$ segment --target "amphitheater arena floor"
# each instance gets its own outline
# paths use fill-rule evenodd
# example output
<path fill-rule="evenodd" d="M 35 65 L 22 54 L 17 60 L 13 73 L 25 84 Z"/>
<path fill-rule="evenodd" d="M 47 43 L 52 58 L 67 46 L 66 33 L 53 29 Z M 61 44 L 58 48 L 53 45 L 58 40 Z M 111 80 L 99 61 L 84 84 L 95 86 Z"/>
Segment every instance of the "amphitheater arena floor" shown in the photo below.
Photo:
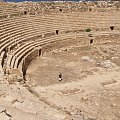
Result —
<path fill-rule="evenodd" d="M 93 45 L 81 47 L 79 46 L 71 46 L 53 50 L 45 54 L 31 63 L 28 69 L 27 74 L 31 78 L 29 82 L 34 90 L 45 100 L 49 102 L 46 103 L 54 108 L 63 111 L 68 114 L 69 114 L 73 117 L 67 120 L 72 119 L 78 120 L 76 119 L 82 120 L 82 115 L 87 118 L 99 120 L 119 120 L 120 100 L 120 93 L 119 95 L 120 89 L 119 87 L 120 83 L 120 65 L 118 61 L 120 61 L 120 45 L 106 44 L 102 45 Z M 62 81 L 58 81 L 58 76 L 60 72 L 64 75 Z"/>

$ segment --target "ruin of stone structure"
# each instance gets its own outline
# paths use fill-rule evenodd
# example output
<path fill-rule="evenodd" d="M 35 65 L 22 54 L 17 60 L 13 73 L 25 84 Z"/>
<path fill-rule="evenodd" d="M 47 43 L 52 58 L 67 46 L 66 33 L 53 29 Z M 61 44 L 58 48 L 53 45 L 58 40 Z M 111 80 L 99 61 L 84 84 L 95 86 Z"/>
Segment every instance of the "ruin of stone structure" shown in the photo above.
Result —
<path fill-rule="evenodd" d="M 116 1 L 104 2 L 106 1 L 90 2 L 74 2 L 60 1 L 58 2 L 22 2 L 18 3 L 10 2 L 0 2 L 0 88 L 0 120 L 22 120 L 22 117 L 17 114 L 16 117 L 13 111 L 20 112 L 24 119 L 29 120 L 80 120 L 120 120 L 120 106 L 119 102 L 120 98 L 119 86 L 120 80 L 120 33 L 120 2 Z M 102 111 L 100 108 L 100 103 L 103 109 L 107 103 L 103 102 L 104 106 L 102 106 L 101 100 L 108 99 L 108 104 L 111 109 L 106 111 L 102 118 Z M 63 74 L 63 78 L 61 82 L 59 82 L 58 77 L 59 73 Z M 5 106 L 5 111 L 10 111 L 10 113 L 1 112 Z M 89 95 L 84 96 L 84 95 L 88 89 Z M 95 100 L 88 96 L 94 93 L 93 97 Z M 81 101 L 81 106 L 75 105 Z M 28 103 L 23 101 L 27 101 L 27 94 L 28 96 Z M 86 79 L 82 82 L 80 82 L 81 79 Z M 111 111 L 114 109 L 114 116 Z M 76 94 L 75 98 L 71 96 Z M 46 111 L 47 116 L 43 113 Z M 95 91 L 98 91 L 97 96 Z M 25 116 L 24 112 L 28 113 Z M 105 94 L 108 95 L 106 99 Z M 114 94 L 119 97 L 116 98 Z M 74 101 L 72 104 L 72 97 Z M 88 110 L 86 107 L 88 103 Z M 101 110 L 99 113 L 95 112 Z M 111 84 L 114 84 L 113 88 Z M 113 91 L 110 94 L 109 91 Z M 23 92 L 23 97 L 21 93 L 21 92 Z M 102 95 L 105 95 L 104 99 Z M 99 99 L 95 99 L 96 96 Z M 62 97 L 57 97 L 57 95 Z M 6 116 L 6 114 L 11 116 Z M 103 92 L 99 92 L 103 90 Z"/>

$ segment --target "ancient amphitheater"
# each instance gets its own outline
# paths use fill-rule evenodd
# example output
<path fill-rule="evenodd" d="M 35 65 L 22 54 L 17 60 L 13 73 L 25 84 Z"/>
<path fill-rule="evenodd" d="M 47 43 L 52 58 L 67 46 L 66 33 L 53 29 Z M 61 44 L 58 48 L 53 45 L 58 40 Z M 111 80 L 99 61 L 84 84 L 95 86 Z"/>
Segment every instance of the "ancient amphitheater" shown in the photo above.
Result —
<path fill-rule="evenodd" d="M 67 2 L 23 2 L 19 3 L 3 2 L 0 3 L 0 120 L 120 120 L 120 2 Z M 62 73 L 62 80 L 58 79 Z"/>

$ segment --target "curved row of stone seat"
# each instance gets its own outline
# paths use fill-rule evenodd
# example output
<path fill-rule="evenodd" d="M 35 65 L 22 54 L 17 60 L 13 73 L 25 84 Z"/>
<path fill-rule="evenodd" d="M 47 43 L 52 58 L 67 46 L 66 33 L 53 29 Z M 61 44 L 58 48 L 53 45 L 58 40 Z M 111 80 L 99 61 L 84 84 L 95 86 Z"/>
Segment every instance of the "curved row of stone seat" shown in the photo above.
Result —
<path fill-rule="evenodd" d="M 22 45 L 20 48 L 13 52 L 13 53 L 9 58 L 7 67 L 8 66 L 12 68 L 18 68 L 18 64 L 19 60 L 23 57 L 25 53 L 30 52 L 28 51 L 32 50 L 37 47 L 42 47 L 40 46 L 46 45 L 52 42 L 60 41 L 60 40 L 72 38 L 77 37 L 82 37 L 80 38 L 84 37 L 85 39 L 85 35 L 83 34 L 75 33 L 77 34 L 73 33 L 75 34 L 68 34 L 64 35 L 66 34 L 62 35 L 63 34 L 59 35 L 55 35 L 49 38 L 46 38 L 38 40 L 35 42 L 34 43 L 32 42 L 28 45 L 29 44 L 24 45 L 24 49 Z"/>
<path fill-rule="evenodd" d="M 15 30 L 16 32 L 16 30 L 20 31 L 21 29 L 21 31 L 25 29 L 32 29 L 36 30 L 35 27 L 31 26 L 33 25 L 28 25 L 27 22 L 28 22 L 27 20 L 25 25 L 21 22 L 19 20 L 19 24 L 14 23 L 13 25 L 11 22 L 11 26 L 6 25 L 6 26 L 2 28 L 1 26 L 1 30 L 2 29 L 1 31 L 7 32 L 5 33 L 10 33 L 10 32 Z M 5 29 L 5 27 L 6 27 L 6 28 Z"/>
<path fill-rule="evenodd" d="M 89 27 L 89 25 L 91 26 L 92 25 L 92 26 L 95 26 L 96 25 L 95 22 L 91 22 L 91 21 L 94 21 L 92 20 L 90 21 L 90 18 L 88 17 L 89 20 L 88 21 L 88 25 L 87 22 L 86 22 L 87 20 L 85 21 L 85 20 L 82 21 L 81 19 L 78 19 L 78 21 L 75 20 L 73 20 L 73 18 L 72 19 L 73 21 L 71 22 L 68 20 L 67 22 L 68 22 L 67 24 L 74 26 L 77 25 L 77 27 L 81 27 L 82 25 L 84 25 L 83 27 L 85 28 L 85 26 Z M 51 22 L 47 22 L 50 21 L 50 17 L 48 17 L 48 21 L 46 22 L 46 23 L 49 23 L 46 25 L 42 23 L 45 23 L 43 21 L 46 21 L 47 20 L 47 17 L 42 21 L 41 18 L 38 18 L 38 22 L 36 22 L 36 25 L 40 26 L 42 30 L 42 27 L 41 26 L 44 26 L 45 27 L 45 26 L 49 26 L 49 24 L 51 24 L 51 22 L 54 23 L 52 20 Z M 32 19 L 35 24 L 35 19 Z M 56 21 L 59 21 L 59 19 L 56 19 Z M 39 25 L 41 19 L 41 25 Z M 61 24 L 60 24 L 61 27 L 61 24 L 64 24 L 60 22 Z M 52 24 L 53 27 L 55 24 Z M 104 23 L 108 23 L 108 22 L 104 22 Z M 20 20 L 19 20 L 19 23 L 20 23 Z M 31 19 L 31 17 L 29 19 Z M 108 20 L 110 20 L 109 18 Z M 78 24 L 76 24 L 77 22 Z M 59 24 L 57 24 L 59 26 Z M 116 22 L 117 22 L 117 19 Z M 25 22 L 25 21 L 22 21 Z M 119 22 L 119 20 L 118 21 Z M 65 22 L 66 23 L 66 21 Z M 99 21 L 98 22 L 99 23 Z M 25 18 L 26 19 L 26 18 Z M 77 19 L 77 18 L 76 18 Z M 97 21 L 97 20 L 96 21 Z M 28 22 L 28 21 L 27 22 Z M 114 21 L 113 21 L 114 22 Z M 74 24 L 75 23 L 75 24 Z M 83 24 L 84 23 L 84 24 Z M 85 24 L 85 25 L 84 24 Z M 51 27 L 51 26 L 50 26 Z M 49 28 L 49 27 L 48 28 Z"/>
<path fill-rule="evenodd" d="M 78 13 L 74 13 L 72 16 L 72 13 L 66 13 L 65 15 L 69 18 L 73 17 L 74 18 L 76 19 L 74 20 L 80 19 L 82 16 L 82 19 L 86 18 L 86 20 L 95 20 L 97 22 L 102 21 L 106 21 L 107 23 L 110 19 L 110 21 L 113 20 L 116 22 L 118 19 L 118 23 L 119 21 L 120 17 L 119 19 L 120 12 L 115 12 L 117 13 L 112 12 L 108 13 L 97 12 L 89 13 L 89 16 L 88 14 L 83 12 L 82 14 Z"/>
<path fill-rule="evenodd" d="M 6 44 L 6 46 L 5 47 L 1 49 L 4 49 L 8 45 L 6 43 L 8 43 L 9 42 L 9 40 L 8 41 L 7 40 L 5 41 L 5 39 L 8 39 L 9 38 L 8 36 L 9 35 L 11 38 L 10 39 L 12 39 L 12 37 L 16 36 L 15 38 L 17 38 L 16 34 L 13 34 L 13 32 L 11 33 L 12 34 L 12 36 L 10 36 L 10 31 L 7 31 L 5 32 L 5 35 L 7 35 L 7 37 L 4 36 L 4 35 L 2 37 L 5 37 L 3 39 L 0 40 L 5 42 L 2 43 L 1 46 L 4 46 Z M 32 28 L 31 29 L 28 26 L 26 26 L 26 29 L 29 29 L 28 31 L 25 31 L 25 28 L 22 26 L 21 29 L 17 26 L 15 28 L 17 28 L 18 29 L 18 31 L 15 29 L 15 31 L 14 31 L 16 33 L 17 32 L 18 37 L 20 37 L 19 34 L 21 34 L 21 31 L 20 30 L 23 29 L 24 30 L 24 32 L 28 32 L 29 35 L 30 31 L 32 31 Z M 9 32 L 9 33 L 6 33 L 6 32 Z M 38 32 L 38 34 L 41 34 Z M 34 32 L 36 32 L 37 33 L 35 30 Z M 18 31 L 20 31 L 20 33 Z M 10 40 L 11 42 L 12 40 Z M 45 28 L 46 31 L 46 28 Z M 13 36 L 13 35 L 15 35 Z M 3 28 L 4 29 L 4 28 Z M 24 28 L 24 29 L 23 28 Z M 38 30 L 39 31 L 39 30 Z M 14 38 L 13 39 L 14 39 Z M 19 38 L 20 39 L 20 38 Z"/>
<path fill-rule="evenodd" d="M 25 52 L 29 51 L 30 48 L 30 51 L 32 47 L 32 50 L 35 46 L 33 45 L 36 45 L 34 41 L 32 42 L 30 43 L 32 44 L 26 44 L 25 47 L 24 47 L 20 50 L 18 51 L 20 52 L 16 51 L 16 52 L 12 54 L 16 54 L 13 56 L 13 58 L 11 62 L 11 67 L 13 68 L 15 64 L 15 59 L 19 58 L 17 57 L 21 55 L 22 55 L 23 52 Z M 34 47 L 33 48 L 33 46 L 34 46 Z"/>
<path fill-rule="evenodd" d="M 15 55 L 20 51 L 24 49 L 24 47 L 28 46 L 30 44 L 34 43 L 34 41 L 29 41 L 31 42 L 28 42 L 21 46 L 10 54 L 9 54 L 7 62 L 7 68 L 9 68 L 9 67 L 14 65 L 11 65 L 11 62 L 14 56 L 16 59 L 16 56 Z"/>
<path fill-rule="evenodd" d="M 35 53 L 37 52 L 38 53 L 38 51 L 41 51 L 41 47 L 37 47 L 35 48 L 29 52 L 25 55 L 24 56 L 21 60 L 19 64 L 17 69 L 18 69 L 21 74 L 21 76 L 22 74 L 24 79 L 25 78 L 24 76 L 23 73 L 24 75 L 23 71 L 24 73 L 27 69 L 30 63 L 33 59 L 37 58 L 38 54 L 37 55 Z M 26 64 L 27 62 L 27 66 Z"/>
<path fill-rule="evenodd" d="M 21 43 L 25 41 L 27 41 L 32 38 L 35 37 L 39 36 L 35 33 L 34 32 L 33 30 L 31 34 L 31 31 L 30 33 L 23 36 L 22 35 L 22 34 L 17 37 L 19 38 L 15 37 L 15 39 L 10 38 L 12 39 L 8 39 L 0 44 L 0 54 L 5 48 L 10 47 L 12 47 L 17 44 Z M 21 36 L 21 37 L 20 38 L 20 36 Z"/>
<path fill-rule="evenodd" d="M 64 19 L 62 19 L 63 15 L 57 18 L 53 14 L 51 19 L 51 15 L 43 15 L 45 16 L 40 17 L 42 16 L 37 17 L 35 16 L 25 17 L 20 19 L 15 18 L 15 21 L 14 19 L 10 21 L 10 19 L 9 18 L 8 23 L 6 22 L 2 22 L 2 24 L 0 25 L 1 31 L 2 32 L 0 38 L 0 53 L 4 52 L 4 49 L 10 47 L 16 46 L 17 43 L 22 43 L 27 41 L 33 37 L 36 37 L 42 34 L 43 33 L 55 32 L 56 29 L 65 31 L 63 30 L 68 30 L 69 28 L 73 29 L 77 29 L 82 28 L 84 29 L 88 27 L 95 27 L 96 29 L 97 22 L 100 23 L 95 19 L 93 22 L 93 17 L 90 18 L 92 19 L 87 22 L 88 18 L 87 16 L 85 19 L 80 20 L 80 17 L 77 16 L 75 19 L 77 20 L 72 20 L 74 19 L 74 15 L 69 16 L 71 17 L 71 18 L 64 16 Z M 109 19 L 109 18 L 100 22 L 105 24 L 101 25 L 106 27 L 110 22 L 108 23 L 106 25 L 106 21 L 110 20 Z M 119 28 L 119 18 L 117 18 L 117 24 Z M 110 23 L 112 23 L 113 22 L 115 25 L 114 20 Z M 63 20 L 63 22 L 59 22 L 62 20 Z M 41 21 L 41 25 L 40 23 Z M 9 25 L 9 29 L 8 27 Z"/>
<path fill-rule="evenodd" d="M 50 17 L 47 21 L 46 19 L 42 20 L 41 19 L 41 18 L 36 19 L 32 19 L 30 16 L 29 18 L 25 18 L 26 21 L 20 21 L 19 19 L 18 23 L 20 24 L 18 24 L 15 22 L 10 22 L 11 27 L 10 25 L 8 29 L 8 27 L 6 29 L 3 27 L 4 28 L 0 27 L 5 30 L 4 31 L 6 30 L 15 28 L 15 26 L 23 25 L 22 24 L 22 23 L 26 26 L 30 27 L 29 26 L 29 25 L 28 21 L 34 25 L 32 26 L 37 26 L 35 27 L 41 30 L 41 31 L 50 30 L 51 28 L 51 32 L 52 31 L 56 29 L 65 30 L 66 27 L 68 30 L 68 24 L 65 19 L 64 22 L 62 18 L 59 22 L 58 17 L 57 19 L 53 21 L 54 20 L 50 20 Z M 83 23 L 82 23 L 77 26 L 81 27 L 83 26 Z M 86 22 L 84 26 L 85 28 L 86 24 Z M 31 18 L 31 22 L 30 20 Z M 40 23 L 41 21 L 41 25 Z M 6 25 L 8 26 L 8 24 Z"/>
<path fill-rule="evenodd" d="M 15 29 L 9 28 L 12 30 L 5 30 L 3 27 L 4 31 L 2 32 L 1 30 L 1 34 L 0 38 L 2 38 L 8 35 L 14 35 L 12 34 L 17 33 L 21 31 L 22 33 L 25 29 L 25 31 L 28 30 L 26 25 L 24 28 L 23 26 L 19 26 L 15 25 L 17 26 L 13 28 Z M 32 26 L 31 27 L 27 27 L 32 30 Z"/>
<path fill-rule="evenodd" d="M 25 29 L 21 27 L 20 31 L 19 29 L 15 29 L 15 30 L 11 32 L 7 32 L 3 34 L 0 38 L 1 39 L 0 42 L 1 43 L 8 39 L 9 38 L 13 38 L 13 40 L 15 36 L 15 38 L 19 37 L 20 39 L 20 35 L 30 34 L 28 33 L 33 32 L 33 28 L 32 30 L 32 28 L 26 29 Z M 34 32 L 39 33 L 41 32 L 38 31 L 34 31 Z"/>
<path fill-rule="evenodd" d="M 7 17 L 19 15 L 20 13 L 18 10 L 11 7 L 6 6 L 8 7 L 3 6 L 3 8 L 1 5 L 0 10 L 0 18 L 6 18 Z"/>
<path fill-rule="evenodd" d="M 30 31 L 34 30 L 34 32 L 38 32 L 39 30 L 32 27 L 32 25 L 30 26 L 19 26 L 15 25 L 17 26 L 13 28 L 15 29 L 9 28 L 12 30 L 5 30 L 5 28 L 3 32 L 2 30 L 1 33 L 0 39 L 1 39 L 6 36 L 11 35 L 13 35 L 20 32 L 23 33 L 21 32 L 27 33 L 25 32 L 32 30 Z"/>
<path fill-rule="evenodd" d="M 27 32 L 27 31 L 25 31 L 25 28 L 23 26 L 20 26 L 20 28 L 18 26 L 16 27 L 14 27 L 18 29 L 19 32 L 22 29 L 24 30 L 24 32 Z M 8 34 L 6 34 L 6 32 L 9 32 L 9 35 L 10 35 L 10 31 L 7 31 L 5 32 L 5 35 L 8 35 Z M 28 26 L 26 26 L 26 29 L 30 29 Z M 37 28 L 36 30 L 40 31 Z M 15 33 L 17 30 L 15 29 Z M 4 42 L 5 38 L 3 39 Z M 76 25 L 73 25 L 73 27 Z M 31 28 L 32 26 L 30 26 Z M 13 35 L 13 33 L 11 33 Z M 78 27 L 79 25 L 77 26 Z M 46 31 L 46 28 L 45 28 Z M 18 33 L 21 34 L 21 33 Z M 32 30 L 32 28 L 31 29 Z M 4 37 L 6 37 L 4 36 Z M 44 26 L 44 25 L 43 25 Z M 50 27 L 49 28 L 50 28 Z M 3 28 L 4 29 L 4 28 Z M 24 29 L 23 28 L 24 28 Z M 35 29 L 34 30 L 35 30 Z M 16 34 L 15 35 L 16 35 Z M 13 37 L 13 36 L 12 36 Z M 2 40 L 1 41 L 2 41 Z"/>
<path fill-rule="evenodd" d="M 1 36 L 3 37 L 0 42 L 1 42 L 1 44 L 7 41 L 4 41 L 9 39 L 7 38 L 12 38 L 13 39 L 19 37 L 19 39 L 21 39 L 20 34 L 22 36 L 23 35 L 27 35 L 31 33 L 33 33 L 32 29 L 29 29 L 25 31 L 16 32 L 16 31 L 9 33 L 4 33 L 6 34 L 6 38 L 5 36 Z M 38 31 L 36 32 L 35 30 L 36 34 L 41 32 Z M 25 30 L 24 28 L 23 30 Z"/>
<path fill-rule="evenodd" d="M 74 13 L 74 14 L 73 13 L 62 13 L 62 14 L 45 14 L 41 16 L 38 16 L 39 18 L 41 18 L 41 19 L 44 18 L 44 21 L 46 19 L 47 20 L 46 18 L 48 17 L 49 19 L 55 19 L 58 18 L 57 20 L 59 20 L 60 17 L 62 20 L 65 19 L 64 16 L 66 16 L 69 17 L 69 20 L 71 18 L 73 19 L 73 18 L 76 18 L 75 20 L 79 19 L 79 22 L 80 20 L 95 20 L 96 18 L 98 18 L 98 20 L 102 20 L 102 19 L 105 20 L 106 19 L 106 20 L 110 20 L 116 18 L 116 20 L 120 18 L 118 17 L 119 15 L 114 16 L 114 12 L 112 12 L 112 14 L 110 14 L 110 16 L 108 16 L 108 14 L 105 13 L 102 13 L 102 15 L 100 16 L 99 13 L 94 13 L 94 14 L 91 14 L 89 13 L 88 14 L 83 12 L 82 14 Z M 19 20 L 19 18 L 23 19 L 21 17 L 16 17 L 16 18 L 9 18 L 9 20 L 13 20 L 13 22 L 18 19 Z M 5 22 L 5 19 L 0 21 L 2 23 L 3 20 L 3 24 L 4 22 L 7 23 L 7 21 Z M 23 18 L 26 17 L 26 16 L 22 16 Z M 111 17 L 111 16 L 113 16 Z M 105 15 L 104 15 L 105 14 Z M 31 15 L 32 16 L 32 15 Z M 33 15 L 34 16 L 34 15 Z M 28 16 L 27 16 L 28 17 Z M 7 19 L 6 19 L 7 20 Z M 62 22 L 62 21 L 61 22 Z"/>
<path fill-rule="evenodd" d="M 82 16 L 79 17 L 78 15 L 74 16 L 70 15 L 73 16 L 71 18 L 67 17 L 66 16 L 67 22 L 67 24 L 74 26 L 73 27 L 77 26 L 78 27 L 82 27 L 83 26 L 85 30 L 85 27 L 92 27 L 90 26 L 95 27 L 97 27 L 97 24 L 99 27 L 99 22 L 100 22 L 103 20 L 98 17 L 100 16 L 95 15 L 97 16 L 94 15 L 93 17 L 91 14 L 92 18 L 90 16 L 89 18 L 90 14 L 89 16 L 84 19 L 83 20 Z M 105 21 L 105 15 L 103 19 L 104 23 L 103 25 L 109 25 L 109 27 L 112 23 L 113 25 L 116 24 L 120 25 L 120 18 L 112 17 L 115 18 L 111 20 L 111 18 L 107 18 Z M 47 20 L 47 17 L 46 18 Z M 48 18 L 49 20 L 49 17 Z"/>
<path fill-rule="evenodd" d="M 0 7 L 1 5 L 0 10 L 0 15 L 7 14 L 12 14 L 10 15 L 17 13 L 15 14 L 19 13 L 19 11 L 17 5 L 18 4 L 12 3 L 8 2 L 10 3 L 6 2 L 2 2 L 2 4 L 0 1 Z"/>
<path fill-rule="evenodd" d="M 10 33 L 13 35 L 13 30 L 14 32 L 18 32 L 18 31 L 22 32 L 21 31 L 27 32 L 27 31 L 25 31 L 25 29 L 27 30 L 27 29 L 30 29 L 31 28 L 31 31 L 32 31 L 32 28 L 34 28 L 33 30 L 34 30 L 35 33 L 36 31 L 40 31 L 40 29 L 37 29 L 37 28 L 36 29 L 33 27 L 34 25 L 32 26 L 32 24 L 30 26 L 27 25 L 25 27 L 20 25 L 20 27 L 15 24 L 15 27 L 14 27 L 15 29 L 13 29 L 11 28 L 11 30 L 8 30 L 9 31 L 3 32 L 3 37 L 6 37 L 4 36 L 5 35 L 7 36 L 8 33 L 10 35 Z M 44 32 L 46 32 L 45 30 L 47 29 L 44 27 Z M 48 28 L 51 29 L 51 26 Z M 6 30 L 3 27 L 4 31 Z M 50 32 L 50 31 L 47 31 L 47 32 Z M 10 31 L 12 31 L 12 33 Z M 64 29 L 64 26 L 63 26 Z M 18 29 L 18 31 L 17 30 Z M 35 31 L 35 30 L 37 30 Z M 7 32 L 9 32 L 7 33 Z M 22 23 L 21 23 L 22 24 Z M 25 28 L 26 27 L 26 28 Z M 52 30 L 51 30 L 52 31 Z M 2 37 L 2 36 L 1 37 Z M 2 40 L 1 40 L 2 41 Z"/>
<path fill-rule="evenodd" d="M 11 68 L 18 68 L 18 63 L 21 61 L 19 61 L 22 57 L 25 58 L 23 57 L 25 53 L 26 55 L 26 53 L 29 54 L 29 52 L 34 50 L 34 48 L 39 47 L 43 47 L 41 46 L 46 45 L 52 42 L 56 42 L 64 39 L 75 38 L 73 37 L 77 38 L 77 37 L 81 38 L 85 38 L 86 37 L 87 39 L 87 34 L 83 34 L 76 33 L 72 34 L 66 34 L 57 36 L 57 34 L 55 37 L 55 35 L 47 39 L 47 38 L 42 39 L 38 40 L 35 42 L 31 41 L 31 42 L 25 44 L 25 45 L 20 47 L 20 48 L 13 52 L 14 53 L 10 56 L 12 57 L 9 57 L 8 66 Z M 109 33 L 107 33 L 100 33 L 100 35 L 105 35 Z"/>
<path fill-rule="evenodd" d="M 23 26 L 22 27 L 20 25 L 21 29 L 17 26 L 17 29 L 20 31 L 23 28 Z M 81 26 L 78 23 L 77 28 Z M 74 27 L 76 25 L 72 23 L 73 24 L 72 26 Z M 26 30 L 28 28 L 28 25 L 26 26 Z M 46 28 L 44 27 L 46 31 Z M 54 26 L 53 24 L 52 26 Z M 50 28 L 50 27 L 47 27 Z M 3 28 L 3 29 L 6 30 Z M 37 25 L 37 23 L 36 24 Z M 21 24 L 21 25 L 23 25 Z M 12 26 L 14 26 L 12 25 Z M 17 30 L 15 29 L 15 30 Z M 73 21 L 74 22 L 74 21 Z M 39 24 L 39 23 L 38 23 Z M 16 25 L 16 24 L 15 24 Z M 43 25 L 44 26 L 44 25 Z M 15 26 L 16 27 L 16 26 Z M 32 27 L 32 26 L 31 27 Z M 25 28 L 24 29 L 25 29 Z M 8 32 L 9 32 L 9 31 Z"/>
<path fill-rule="evenodd" d="M 13 43 L 12 41 L 13 45 L 15 44 Z M 23 40 L 22 41 L 23 43 Z M 9 42 L 9 41 L 8 40 L 8 42 Z M 18 42 L 19 42 L 19 41 L 18 40 Z M 5 47 L 5 46 L 4 45 L 4 47 Z"/>
<path fill-rule="evenodd" d="M 120 18 L 114 15 L 114 11 L 113 14 L 110 16 L 114 16 L 111 18 L 112 17 L 108 17 L 103 14 L 104 16 L 103 17 L 99 17 L 99 13 L 98 16 L 96 12 L 96 17 L 94 14 L 94 18 L 92 18 L 88 16 L 88 21 L 92 21 L 91 20 L 93 21 L 96 28 L 109 28 L 111 26 L 120 27 Z M 77 20 L 81 19 L 78 17 L 80 16 L 75 16 L 75 14 L 73 19 L 69 18 L 71 19 L 68 18 L 72 16 L 67 17 L 69 22 L 74 19 L 75 19 L 75 20 L 76 22 L 74 23 L 77 23 L 76 19 Z M 92 17 L 92 14 L 91 15 Z"/>
<path fill-rule="evenodd" d="M 99 17 L 104 18 L 105 15 L 105 18 L 114 18 L 115 17 L 111 15 L 116 15 L 119 19 L 120 11 L 116 11 L 115 13 L 115 11 L 111 12 L 96 12 L 98 11 L 94 12 L 81 12 L 77 11 L 79 12 L 65 13 L 63 13 L 69 16 L 74 15 L 74 16 L 78 15 L 84 17 L 82 18 L 86 17 L 86 15 L 91 18 L 92 16 L 90 15 L 94 15 L 94 18 L 97 14 L 98 16 L 96 17 Z M 82 13 L 84 14 L 81 14 Z"/>
<path fill-rule="evenodd" d="M 36 49 L 35 48 L 29 52 L 23 57 L 21 61 L 21 67 L 20 67 L 21 69 L 19 69 L 23 75 L 23 72 L 25 72 L 26 71 L 26 68 L 24 68 L 24 66 L 26 67 L 24 64 L 26 64 L 26 62 L 29 62 L 26 60 L 27 58 L 30 54 L 35 53 L 35 50 L 37 50 L 37 49 L 41 49 L 41 48 L 38 48 Z M 15 66 L 14 69 L 16 69 L 18 67 L 18 61 L 20 60 L 21 56 L 18 58 Z M 42 43 L 46 45 L 50 43 L 47 41 L 47 43 Z M 103 43 L 105 43 L 105 41 Z M 83 39 L 84 40 L 84 38 Z M 112 42 L 110 41 L 110 42 Z M 55 41 L 54 41 L 55 42 Z M 109 42 L 109 41 L 108 41 Z M 40 45 L 41 46 L 41 45 Z M 29 59 L 29 58 L 28 58 Z M 28 64 L 27 64 L 28 65 Z M 27 66 L 28 67 L 28 66 Z"/>
<path fill-rule="evenodd" d="M 9 41 L 9 39 L 7 42 L 5 41 L 6 44 L 3 45 L 0 50 L 0 55 L 4 50 L 6 48 L 11 47 L 12 49 L 12 47 L 17 45 L 19 43 L 23 43 L 24 41 L 28 41 L 30 38 L 31 36 L 31 38 L 36 37 L 37 37 L 35 33 L 31 35 L 27 35 L 27 37 L 25 36 L 24 35 L 23 39 L 18 39 L 17 42 L 14 40 Z"/>
<path fill-rule="evenodd" d="M 0 40 L 1 44 L 0 45 L 0 52 L 1 54 L 3 50 L 8 47 L 11 47 L 21 42 L 21 43 L 25 41 L 27 41 L 27 39 L 31 39 L 30 38 L 34 36 L 32 35 L 36 36 L 37 36 L 36 33 L 37 35 L 37 32 L 33 31 L 31 31 L 33 30 L 29 28 L 28 31 L 24 31 L 26 30 L 24 29 L 23 28 L 24 32 L 27 32 L 25 36 L 25 34 L 21 34 L 21 31 L 18 29 L 20 32 L 20 34 L 17 30 L 12 32 L 6 33 L 7 32 L 3 33 L 8 37 L 6 37 L 3 35 L 2 37 L 4 38 Z M 39 30 L 38 32 L 38 36 L 39 35 L 40 35 Z M 22 27 L 21 28 L 22 30 Z"/>
<path fill-rule="evenodd" d="M 77 28 L 77 29 L 81 27 L 83 24 L 84 23 L 77 24 L 79 23 L 74 21 L 71 23 L 68 21 L 68 24 L 66 27 L 65 25 L 65 29 L 67 27 L 68 30 L 68 26 L 69 25 L 73 28 Z M 46 32 L 49 27 L 50 30 L 52 26 L 53 28 L 55 24 L 53 24 L 50 26 L 47 25 L 49 24 L 45 25 L 44 24 L 42 25 L 43 27 L 40 26 L 38 29 L 42 30 L 44 27 L 44 32 Z M 37 24 L 37 22 L 35 23 L 35 20 L 33 20 L 34 22 L 33 24 L 35 25 L 36 24 L 36 26 L 39 25 L 39 20 Z M 85 25 L 85 26 L 89 27 L 90 27 L 91 22 L 90 24 L 89 22 L 89 26 L 86 24 Z M 92 24 L 92 26 L 96 27 L 95 24 Z M 15 23 L 15 27 L 13 24 L 12 27 L 14 26 L 15 28 L 16 26 L 16 25 Z M 21 29 L 20 30 L 18 26 L 17 28 L 18 28 L 20 32 Z M 47 28 L 44 26 L 49 26 Z M 28 23 L 27 26 L 26 28 L 28 28 Z M 54 28 L 57 29 L 59 27 Z M 40 19 L 41 18 L 37 19 L 40 20 Z M 58 20 L 57 18 L 56 22 Z M 22 25 L 22 24 L 23 23 L 19 24 Z M 62 26 L 62 24 L 59 25 Z M 20 26 L 22 29 L 23 25 L 22 27 Z M 84 26 L 82 27 L 86 28 Z M 5 30 L 4 27 L 3 29 Z M 11 29 L 12 29 L 12 28 L 8 28 Z M 75 24 L 73 23 L 75 22 Z M 72 17 L 72 19 L 73 19 L 73 18 Z M 85 21 L 84 20 L 84 22 L 85 22 Z M 51 29 L 51 31 L 52 31 L 52 30 Z"/>

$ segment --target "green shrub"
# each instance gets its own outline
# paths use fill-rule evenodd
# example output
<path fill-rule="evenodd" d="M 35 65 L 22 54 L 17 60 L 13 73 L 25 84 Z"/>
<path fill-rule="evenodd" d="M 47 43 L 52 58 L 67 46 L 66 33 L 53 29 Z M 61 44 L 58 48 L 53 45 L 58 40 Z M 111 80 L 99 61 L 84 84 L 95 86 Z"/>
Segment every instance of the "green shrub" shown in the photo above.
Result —
<path fill-rule="evenodd" d="M 91 32 L 91 30 L 92 29 L 88 28 L 84 31 L 89 32 Z"/>

